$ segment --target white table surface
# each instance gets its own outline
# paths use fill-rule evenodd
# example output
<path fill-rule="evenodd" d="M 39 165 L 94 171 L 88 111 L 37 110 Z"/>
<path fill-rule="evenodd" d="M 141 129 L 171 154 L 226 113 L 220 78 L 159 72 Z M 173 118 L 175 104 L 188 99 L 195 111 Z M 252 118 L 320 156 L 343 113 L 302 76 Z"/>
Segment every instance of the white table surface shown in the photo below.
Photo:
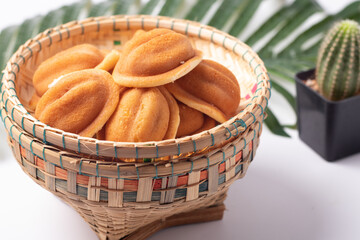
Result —
<path fill-rule="evenodd" d="M 265 129 L 261 138 L 261 143 L 256 156 L 245 178 L 234 183 L 231 187 L 225 204 L 227 209 L 222 221 L 178 227 L 164 230 L 154 235 L 149 239 L 205 239 L 212 240 L 219 239 L 294 240 L 298 239 L 321 240 L 350 240 L 360 239 L 360 153 L 334 163 L 328 163 L 322 159 L 299 139 L 296 131 L 290 131 L 291 139 L 274 136 Z M 85 239 L 89 240 L 98 238 L 76 212 L 53 195 L 36 184 L 23 172 L 15 160 L 6 143 L 5 129 L 1 125 L 0 130 L 0 239 L 61 239 L 76 240 Z M 12 24 L 20 23 L 26 18 L 45 13 L 64 4 L 74 2 L 74 0 L 51 1 L 47 0 L 15 0 L 7 1 L 1 0 L 0 29 Z M 286 121 L 290 122 L 294 120 L 294 116 L 281 98 L 275 95 L 270 102 L 274 110 Z M 324 0 L 320 2 L 330 11 L 335 11 L 345 2 Z M 295 86 L 289 86 L 292 92 Z"/>

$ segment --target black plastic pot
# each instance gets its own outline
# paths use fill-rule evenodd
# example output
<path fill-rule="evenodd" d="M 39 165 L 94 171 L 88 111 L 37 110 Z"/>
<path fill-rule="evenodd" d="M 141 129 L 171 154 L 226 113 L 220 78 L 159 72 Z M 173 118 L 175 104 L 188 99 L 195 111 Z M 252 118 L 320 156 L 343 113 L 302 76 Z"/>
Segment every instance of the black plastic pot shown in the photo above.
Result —
<path fill-rule="evenodd" d="M 309 87 L 305 85 L 303 81 L 314 78 L 315 69 L 301 72 L 296 75 L 297 106 L 298 124 L 299 135 L 301 140 L 323 157 L 326 161 L 334 161 L 356 153 L 360 152 L 360 96 L 356 96 L 340 101 L 329 101 Z"/>

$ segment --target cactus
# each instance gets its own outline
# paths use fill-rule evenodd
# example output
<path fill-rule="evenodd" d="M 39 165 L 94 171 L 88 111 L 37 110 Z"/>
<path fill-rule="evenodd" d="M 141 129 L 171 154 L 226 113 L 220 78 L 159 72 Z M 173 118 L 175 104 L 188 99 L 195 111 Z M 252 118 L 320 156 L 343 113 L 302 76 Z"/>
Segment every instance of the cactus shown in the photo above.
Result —
<path fill-rule="evenodd" d="M 316 79 L 319 86 L 320 92 L 322 95 L 330 100 L 335 101 L 356 95 L 360 90 L 360 28 L 357 22 L 350 20 L 344 20 L 334 25 L 334 26 L 325 37 L 322 43 L 319 51 L 316 69 Z"/>

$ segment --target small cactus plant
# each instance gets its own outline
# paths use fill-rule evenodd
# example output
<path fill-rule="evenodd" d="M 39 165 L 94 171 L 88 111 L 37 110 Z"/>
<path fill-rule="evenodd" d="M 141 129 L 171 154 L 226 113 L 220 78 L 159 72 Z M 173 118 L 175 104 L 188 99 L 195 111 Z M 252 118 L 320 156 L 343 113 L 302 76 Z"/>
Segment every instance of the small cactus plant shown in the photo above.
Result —
<path fill-rule="evenodd" d="M 316 78 L 321 94 L 328 99 L 334 101 L 340 100 L 358 94 L 360 90 L 360 28 L 357 22 L 350 20 L 344 20 L 334 25 L 324 39 L 322 43 L 319 51 L 316 69 Z"/>

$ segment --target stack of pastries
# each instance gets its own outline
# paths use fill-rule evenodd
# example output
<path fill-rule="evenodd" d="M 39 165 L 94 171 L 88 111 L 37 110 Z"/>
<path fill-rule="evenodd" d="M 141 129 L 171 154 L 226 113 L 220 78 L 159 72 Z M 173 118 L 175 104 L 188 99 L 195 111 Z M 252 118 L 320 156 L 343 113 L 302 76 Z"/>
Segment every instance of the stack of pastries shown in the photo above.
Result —
<path fill-rule="evenodd" d="M 30 102 L 30 106 L 34 109 L 36 118 L 49 126 L 86 137 L 95 137 L 101 140 L 124 142 L 135 142 L 158 141 L 186 136 L 210 129 L 234 116 L 239 105 L 240 99 L 240 88 L 236 77 L 225 67 L 215 61 L 202 59 L 202 53 L 194 48 L 186 36 L 167 29 L 156 29 L 149 31 L 138 30 L 131 39 L 125 44 L 121 50 L 101 50 L 91 44 L 84 44 L 73 47 L 58 53 L 40 64 L 33 77 L 34 95 Z"/>

